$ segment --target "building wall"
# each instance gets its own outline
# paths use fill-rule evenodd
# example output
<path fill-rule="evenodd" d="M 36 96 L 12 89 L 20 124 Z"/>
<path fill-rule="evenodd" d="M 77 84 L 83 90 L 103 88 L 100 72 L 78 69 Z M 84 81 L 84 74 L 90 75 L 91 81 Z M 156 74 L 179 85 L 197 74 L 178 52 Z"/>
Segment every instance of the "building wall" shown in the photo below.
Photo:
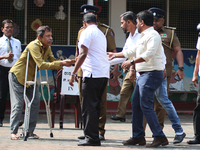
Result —
<path fill-rule="evenodd" d="M 120 17 L 119 17 L 122 13 L 126 11 L 126 0 L 110 0 L 110 16 L 112 16 L 108 19 L 110 19 L 110 25 L 114 31 L 115 32 L 115 36 L 116 46 L 119 47 L 123 47 L 124 43 L 125 43 L 126 35 L 125 35 L 120 27 Z"/>

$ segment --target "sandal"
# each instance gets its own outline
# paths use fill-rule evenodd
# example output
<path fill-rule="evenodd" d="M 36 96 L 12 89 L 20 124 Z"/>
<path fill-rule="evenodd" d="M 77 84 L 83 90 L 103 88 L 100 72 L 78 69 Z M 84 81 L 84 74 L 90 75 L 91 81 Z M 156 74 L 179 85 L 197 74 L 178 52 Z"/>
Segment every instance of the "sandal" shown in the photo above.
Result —
<path fill-rule="evenodd" d="M 31 139 L 39 139 L 39 136 L 35 135 L 37 134 L 29 133 L 28 138 Z"/>
<path fill-rule="evenodd" d="M 31 139 L 39 139 L 39 135 L 38 137 L 37 135 L 32 133 L 28 133 L 28 137 L 26 138 Z M 19 138 L 24 138 L 24 135 L 22 134 L 20 134 Z"/>
<path fill-rule="evenodd" d="M 11 134 L 11 138 L 10 136 L 11 140 L 18 140 L 20 138 L 15 134 Z"/>

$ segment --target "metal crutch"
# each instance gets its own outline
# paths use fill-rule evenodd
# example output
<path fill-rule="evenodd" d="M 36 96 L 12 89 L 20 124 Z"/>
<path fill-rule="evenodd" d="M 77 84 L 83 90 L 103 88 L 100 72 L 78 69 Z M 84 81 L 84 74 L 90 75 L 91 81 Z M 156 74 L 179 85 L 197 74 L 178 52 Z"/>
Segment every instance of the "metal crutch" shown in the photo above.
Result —
<path fill-rule="evenodd" d="M 40 81 L 41 85 L 41 89 L 42 95 L 46 108 L 47 119 L 50 130 L 50 137 L 53 137 L 52 128 L 51 114 L 50 107 L 50 91 L 49 87 L 48 74 L 47 70 L 45 70 L 46 74 L 46 81 L 42 81 L 41 76 L 41 71 L 39 70 Z M 44 96 L 43 87 L 45 85 L 46 85 L 48 90 L 48 103 L 46 100 Z"/>
<path fill-rule="evenodd" d="M 29 56 L 30 54 L 28 48 L 27 51 L 27 58 L 26 67 L 25 78 L 24 89 L 24 93 L 25 109 L 24 124 L 23 133 L 24 141 L 27 141 L 28 133 L 29 126 L 30 116 L 30 112 L 31 106 L 35 96 L 36 84 L 37 74 L 36 76 L 37 72 L 37 66 L 36 64 L 35 72 L 35 76 L 34 81 L 27 81 L 28 70 Z M 34 85 L 33 93 L 32 98 L 30 101 L 29 99 L 26 95 L 26 85 L 31 86 L 29 85 Z"/>
<path fill-rule="evenodd" d="M 24 141 L 27 141 L 28 133 L 29 123 L 30 117 L 30 113 L 31 105 L 34 99 L 35 95 L 36 84 L 37 78 L 37 66 L 36 64 L 35 73 L 35 77 L 34 81 L 27 81 L 28 69 L 29 57 L 30 53 L 27 48 L 27 57 L 26 70 L 25 79 L 24 90 L 24 94 L 25 108 L 25 122 L 23 131 L 24 137 Z M 39 69 L 39 71 L 40 79 L 42 95 L 43 99 L 45 103 L 46 107 L 47 118 L 50 129 L 50 137 L 53 137 L 52 128 L 52 126 L 50 114 L 50 92 L 48 78 L 48 74 L 46 69 L 46 81 L 42 81 L 41 77 L 41 73 Z M 33 94 L 31 101 L 29 101 L 28 97 L 26 95 L 26 85 L 34 85 Z M 46 101 L 44 96 L 43 87 L 45 85 L 46 85 L 48 89 L 48 104 Z"/>

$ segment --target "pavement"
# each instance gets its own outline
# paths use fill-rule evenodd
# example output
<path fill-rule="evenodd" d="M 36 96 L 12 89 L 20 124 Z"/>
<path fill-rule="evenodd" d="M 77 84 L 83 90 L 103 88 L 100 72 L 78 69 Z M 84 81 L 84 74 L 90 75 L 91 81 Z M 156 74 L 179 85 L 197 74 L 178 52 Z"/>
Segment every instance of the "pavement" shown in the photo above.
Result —
<path fill-rule="evenodd" d="M 77 137 L 84 134 L 82 129 L 75 128 L 75 122 L 73 114 L 64 114 L 64 120 L 63 129 L 59 129 L 59 116 L 60 115 L 56 114 L 55 124 L 55 128 L 53 128 L 53 133 L 54 137 L 51 138 L 45 114 L 39 114 L 38 122 L 36 127 L 35 132 L 41 138 L 37 140 L 31 139 L 26 140 L 28 141 L 23 141 L 23 139 L 17 140 L 10 140 L 9 114 L 6 114 L 3 124 L 3 127 L 0 127 L 0 150 L 61 150 L 65 149 L 70 150 L 80 150 L 78 149 L 85 150 L 124 150 L 135 149 L 133 150 L 144 149 L 149 150 L 151 149 L 144 146 L 123 146 L 122 141 L 130 138 L 132 129 L 131 119 L 131 115 L 126 115 L 126 122 L 122 123 L 117 121 L 110 120 L 110 115 L 107 115 L 106 132 L 105 136 L 106 140 L 101 142 L 101 146 L 93 147 L 95 146 L 88 146 L 84 147 L 80 146 L 77 146 L 78 141 Z M 185 133 L 186 133 L 186 137 L 182 143 L 174 145 L 172 142 L 174 138 L 175 134 L 173 128 L 172 130 L 171 123 L 166 115 L 164 131 L 169 141 L 169 145 L 165 146 L 161 146 L 157 148 L 150 148 L 158 150 L 160 149 L 164 150 L 167 149 L 167 150 L 171 149 L 176 150 L 195 150 L 200 149 L 200 144 L 194 145 L 189 145 L 185 142 L 193 138 L 194 134 L 193 129 L 192 119 L 192 115 L 184 114 L 179 114 L 180 121 Z M 146 139 L 147 143 L 151 143 L 153 141 L 152 134 L 148 126 L 146 132 Z M 19 127 L 19 135 L 21 132 L 23 127 Z"/>

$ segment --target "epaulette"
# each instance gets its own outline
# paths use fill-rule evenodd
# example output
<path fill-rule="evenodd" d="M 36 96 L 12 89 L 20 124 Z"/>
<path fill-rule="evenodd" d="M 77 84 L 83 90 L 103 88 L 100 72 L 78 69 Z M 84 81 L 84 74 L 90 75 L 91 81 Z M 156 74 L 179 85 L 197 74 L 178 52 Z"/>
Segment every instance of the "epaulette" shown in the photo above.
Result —
<path fill-rule="evenodd" d="M 101 23 L 100 24 L 100 25 L 105 27 L 109 28 L 111 27 L 105 24 Z"/>
<path fill-rule="evenodd" d="M 176 30 L 176 27 L 172 27 L 164 26 L 167 30 L 168 29 Z"/>

